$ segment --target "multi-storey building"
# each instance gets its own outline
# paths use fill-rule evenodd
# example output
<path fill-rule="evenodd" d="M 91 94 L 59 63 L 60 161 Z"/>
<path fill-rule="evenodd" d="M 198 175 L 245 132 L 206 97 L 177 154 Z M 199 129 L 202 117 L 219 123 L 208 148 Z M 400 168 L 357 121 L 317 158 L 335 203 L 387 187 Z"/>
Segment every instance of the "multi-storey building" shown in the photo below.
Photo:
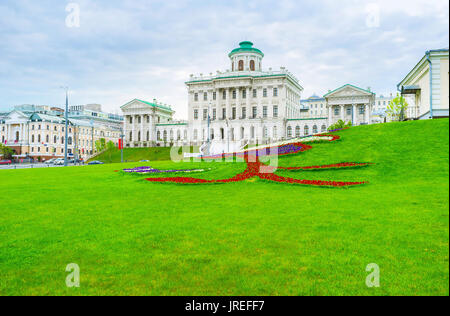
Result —
<path fill-rule="evenodd" d="M 304 105 L 305 109 L 307 109 L 307 111 L 305 111 L 305 117 L 316 118 L 326 118 L 327 114 L 326 99 L 322 97 L 320 97 L 315 94 L 313 95 L 307 99 L 303 100 L 301 100 L 301 104 Z"/>
<path fill-rule="evenodd" d="M 125 118 L 124 124 L 126 138 L 125 145 L 131 147 L 175 144 L 184 145 L 188 144 L 201 145 L 209 139 L 212 144 L 222 145 L 231 143 L 232 149 L 239 147 L 246 143 L 265 143 L 326 130 L 327 126 L 326 116 L 311 117 L 305 116 L 306 108 L 302 107 L 300 102 L 303 89 L 297 78 L 283 67 L 276 71 L 271 69 L 263 70 L 262 65 L 264 54 L 250 42 L 243 42 L 228 55 L 230 60 L 230 69 L 207 76 L 197 76 L 191 75 L 186 84 L 188 91 L 188 122 L 172 122 L 173 112 L 170 108 L 155 101 L 149 102 L 135 99 L 121 107 Z"/>
<path fill-rule="evenodd" d="M 407 119 L 424 119 L 445 117 L 449 117 L 449 48 L 427 51 L 420 61 L 416 65 L 397 86 L 398 90 L 407 100 L 409 104 L 406 115 Z"/>
<path fill-rule="evenodd" d="M 63 116 L 64 112 L 58 108 L 46 106 L 33 106 L 24 105 L 18 106 L 14 110 L 3 116 L 0 120 L 0 137 L 3 144 L 11 148 L 15 151 L 16 157 L 29 157 L 39 160 L 47 160 L 51 158 L 60 158 L 64 157 L 65 143 L 65 120 Z M 67 144 L 69 157 L 80 158 L 86 159 L 95 152 L 95 141 L 103 138 L 107 141 L 113 141 L 117 146 L 121 132 L 120 128 L 112 128 L 107 124 L 101 124 L 97 121 L 91 119 L 85 120 L 69 118 Z"/>
<path fill-rule="evenodd" d="M 387 109 L 390 103 L 393 99 L 394 98 L 392 92 L 389 96 L 385 96 L 381 95 L 380 96 L 376 96 L 375 103 L 372 110 L 372 123 L 381 123 L 391 121 L 391 119 L 388 114 Z"/>

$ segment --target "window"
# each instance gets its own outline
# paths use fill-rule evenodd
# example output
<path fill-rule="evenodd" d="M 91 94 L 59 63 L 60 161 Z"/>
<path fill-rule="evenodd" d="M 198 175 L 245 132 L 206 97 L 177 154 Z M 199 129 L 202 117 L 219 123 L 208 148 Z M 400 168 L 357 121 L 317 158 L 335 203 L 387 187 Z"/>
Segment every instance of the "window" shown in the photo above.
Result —
<path fill-rule="evenodd" d="M 296 137 L 300 137 L 300 126 L 297 125 L 295 129 L 295 135 Z"/>
<path fill-rule="evenodd" d="M 173 141 L 174 137 L 174 135 L 173 130 L 170 130 L 170 140 Z"/>
<path fill-rule="evenodd" d="M 150 139 L 150 133 L 148 130 L 146 133 L 146 141 L 149 141 Z"/>
<path fill-rule="evenodd" d="M 251 138 L 254 139 L 255 137 L 255 129 L 253 125 L 251 128 Z"/>
<path fill-rule="evenodd" d="M 241 127 L 240 138 L 243 139 L 244 139 L 245 133 L 245 128 L 243 127 Z"/>
<path fill-rule="evenodd" d="M 210 133 L 210 139 L 213 140 L 214 140 L 214 129 L 211 128 Z"/>
<path fill-rule="evenodd" d="M 198 93 L 195 93 L 194 96 L 194 101 L 198 101 Z"/>
<path fill-rule="evenodd" d="M 226 100 L 226 92 L 224 89 L 222 96 L 223 100 Z"/>
<path fill-rule="evenodd" d="M 217 113 L 216 109 L 213 109 L 213 115 L 212 120 L 216 120 L 216 111 Z"/>
<path fill-rule="evenodd" d="M 252 60 L 250 62 L 250 69 L 251 71 L 255 71 L 255 62 L 256 61 Z"/>
<path fill-rule="evenodd" d="M 131 115 L 129 118 L 129 123 L 132 124 L 133 122 L 133 118 Z"/>
<path fill-rule="evenodd" d="M 203 109 L 203 120 L 207 120 L 208 116 L 208 109 Z"/>
<path fill-rule="evenodd" d="M 236 119 L 236 107 L 233 107 L 232 110 L 232 118 L 233 120 Z"/>
<path fill-rule="evenodd" d="M 32 135 L 31 140 L 32 143 L 34 143 L 35 139 L 34 135 Z M 1 142 L 4 143 L 4 141 Z"/>
<path fill-rule="evenodd" d="M 243 60 L 239 60 L 238 65 L 238 69 L 239 71 L 243 71 L 244 69 L 244 62 Z"/>
<path fill-rule="evenodd" d="M 265 87 L 263 90 L 263 97 L 267 97 L 267 90 Z"/>
<path fill-rule="evenodd" d="M 304 135 L 307 136 L 309 135 L 309 128 L 310 127 L 306 126 L 304 128 Z"/>
<path fill-rule="evenodd" d="M 247 90 L 245 89 L 243 90 L 242 91 L 242 98 L 245 99 L 246 99 L 246 94 Z"/>
<path fill-rule="evenodd" d="M 221 139 L 223 140 L 225 137 L 225 133 L 223 128 L 220 129 Z"/>
<path fill-rule="evenodd" d="M 263 130 L 263 138 L 268 138 L 268 131 L 267 127 L 264 127 Z"/>
<path fill-rule="evenodd" d="M 257 96 L 257 90 L 255 89 L 253 89 L 253 98 L 256 98 Z"/>
<path fill-rule="evenodd" d="M 233 90 L 232 94 L 232 98 L 235 99 L 236 99 L 237 94 L 236 91 L 237 90 Z"/>
<path fill-rule="evenodd" d="M 208 97 L 206 91 L 203 96 L 203 100 L 206 101 L 207 101 Z"/>
<path fill-rule="evenodd" d="M 138 141 L 141 141 L 141 133 L 139 130 L 138 135 Z"/>
<path fill-rule="evenodd" d="M 274 118 L 278 117 L 278 106 L 274 105 L 273 108 L 273 117 L 276 117 Z"/>
<path fill-rule="evenodd" d="M 263 118 L 267 118 L 267 106 L 263 106 Z"/>
<path fill-rule="evenodd" d="M 217 93 L 215 92 L 213 92 L 213 100 L 216 100 L 217 96 Z"/>
<path fill-rule="evenodd" d="M 49 143 L 49 135 L 46 135 L 46 143 Z M 69 139 L 70 139 L 70 138 L 69 137 Z M 69 144 L 70 146 L 70 143 Z"/>
<path fill-rule="evenodd" d="M 157 140 L 161 140 L 161 135 L 160 131 L 157 131 Z"/>
<path fill-rule="evenodd" d="M 223 108 L 222 111 L 222 120 L 225 120 L 226 118 L 226 108 Z"/>
<path fill-rule="evenodd" d="M 277 128 L 275 125 L 273 128 L 273 138 L 276 139 L 277 137 Z"/>
<path fill-rule="evenodd" d="M 246 109 L 244 106 L 242 109 L 242 117 L 240 118 L 245 119 L 246 117 Z"/>
<path fill-rule="evenodd" d="M 290 138 L 292 137 L 292 127 L 290 126 L 288 126 L 287 131 L 287 137 Z"/>
<path fill-rule="evenodd" d="M 167 132 L 165 129 L 163 132 L 163 141 L 166 142 L 167 140 Z"/>
<path fill-rule="evenodd" d="M 346 109 L 347 115 L 351 115 L 352 113 L 352 107 L 351 109 L 350 107 Z"/>
<path fill-rule="evenodd" d="M 318 128 L 315 124 L 313 127 L 313 134 L 317 134 L 318 132 Z"/>
<path fill-rule="evenodd" d="M 322 125 L 321 130 L 321 132 L 326 132 L 327 128 L 326 129 L 326 125 Z"/>
<path fill-rule="evenodd" d="M 194 112 L 194 119 L 197 120 L 198 118 L 198 109 L 195 109 Z"/>
<path fill-rule="evenodd" d="M 193 138 L 195 140 L 196 140 L 198 136 L 198 132 L 197 129 L 194 129 Z"/>
<path fill-rule="evenodd" d="M 133 139 L 133 134 L 131 131 L 129 134 L 129 141 L 131 142 Z"/>
<path fill-rule="evenodd" d="M 334 110 L 334 115 L 337 116 L 340 114 L 340 110 L 339 107 L 335 107 Z"/>
<path fill-rule="evenodd" d="M 359 114 L 365 114 L 365 109 L 364 105 L 363 105 L 359 107 Z"/>
<path fill-rule="evenodd" d="M 252 118 L 256 118 L 257 116 L 257 107 L 252 107 Z"/>
<path fill-rule="evenodd" d="M 138 116 L 138 124 L 142 123 L 141 122 L 141 116 Z"/>
<path fill-rule="evenodd" d="M 184 138 L 186 141 L 188 137 L 187 136 L 187 130 L 185 130 L 184 133 Z"/>
<path fill-rule="evenodd" d="M 278 88 L 273 88 L 273 96 L 276 97 L 278 96 Z"/>

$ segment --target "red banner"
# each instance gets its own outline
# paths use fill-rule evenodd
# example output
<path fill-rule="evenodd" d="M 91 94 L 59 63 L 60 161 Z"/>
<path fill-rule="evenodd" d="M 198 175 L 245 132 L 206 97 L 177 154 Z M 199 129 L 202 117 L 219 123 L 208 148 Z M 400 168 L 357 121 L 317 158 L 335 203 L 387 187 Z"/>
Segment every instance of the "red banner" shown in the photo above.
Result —
<path fill-rule="evenodd" d="M 121 149 L 119 150 L 123 149 L 123 143 L 122 139 L 119 139 L 118 144 L 118 149 Z"/>

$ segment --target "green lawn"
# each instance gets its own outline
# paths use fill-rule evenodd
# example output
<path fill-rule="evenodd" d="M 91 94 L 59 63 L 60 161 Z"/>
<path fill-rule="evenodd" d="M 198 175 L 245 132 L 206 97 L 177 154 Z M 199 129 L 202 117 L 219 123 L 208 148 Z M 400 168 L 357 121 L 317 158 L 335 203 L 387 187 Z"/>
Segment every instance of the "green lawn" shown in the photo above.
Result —
<path fill-rule="evenodd" d="M 4 197 L 0 209 L 0 295 L 257 295 L 449 295 L 449 120 L 445 119 L 355 127 L 338 133 L 343 139 L 330 143 L 313 144 L 313 149 L 295 156 L 281 157 L 279 163 L 283 166 L 296 166 L 354 161 L 376 163 L 370 167 L 350 170 L 283 172 L 278 174 L 307 179 L 368 180 L 370 184 L 349 188 L 324 188 L 270 183 L 253 179 L 238 183 L 213 185 L 184 185 L 149 183 L 140 176 L 126 175 L 115 170 L 147 164 L 135 163 L 80 167 L 18 170 L 0 170 L 0 191 Z M 190 175 L 212 179 L 228 177 L 245 169 L 243 163 L 190 163 L 174 164 L 169 161 L 157 161 L 150 164 L 159 168 L 212 168 L 207 173 Z M 81 288 L 65 287 L 66 265 L 73 262 L 81 267 Z M 365 284 L 368 263 L 377 263 L 381 271 L 381 288 L 368 288 Z"/>
<path fill-rule="evenodd" d="M 137 162 L 143 160 L 159 161 L 170 160 L 170 148 L 164 147 L 152 147 L 148 148 L 124 148 L 124 162 Z M 107 163 L 121 163 L 121 151 L 117 148 L 113 150 L 108 150 L 94 157 L 89 160 L 98 160 Z M 198 147 L 191 147 L 191 152 L 198 152 Z"/>

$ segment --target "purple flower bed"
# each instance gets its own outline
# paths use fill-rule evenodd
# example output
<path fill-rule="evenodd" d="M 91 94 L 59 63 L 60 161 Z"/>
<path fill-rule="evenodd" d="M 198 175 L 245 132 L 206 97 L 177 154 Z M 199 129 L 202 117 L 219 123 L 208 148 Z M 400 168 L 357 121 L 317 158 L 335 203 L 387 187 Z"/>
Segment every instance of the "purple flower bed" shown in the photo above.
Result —
<path fill-rule="evenodd" d="M 155 169 L 151 167 L 147 166 L 149 167 L 143 166 L 145 167 L 137 167 L 130 169 L 123 169 L 124 172 L 131 173 L 169 173 L 182 172 L 186 172 L 205 171 L 202 169 L 193 169 L 173 170 L 163 170 Z"/>

